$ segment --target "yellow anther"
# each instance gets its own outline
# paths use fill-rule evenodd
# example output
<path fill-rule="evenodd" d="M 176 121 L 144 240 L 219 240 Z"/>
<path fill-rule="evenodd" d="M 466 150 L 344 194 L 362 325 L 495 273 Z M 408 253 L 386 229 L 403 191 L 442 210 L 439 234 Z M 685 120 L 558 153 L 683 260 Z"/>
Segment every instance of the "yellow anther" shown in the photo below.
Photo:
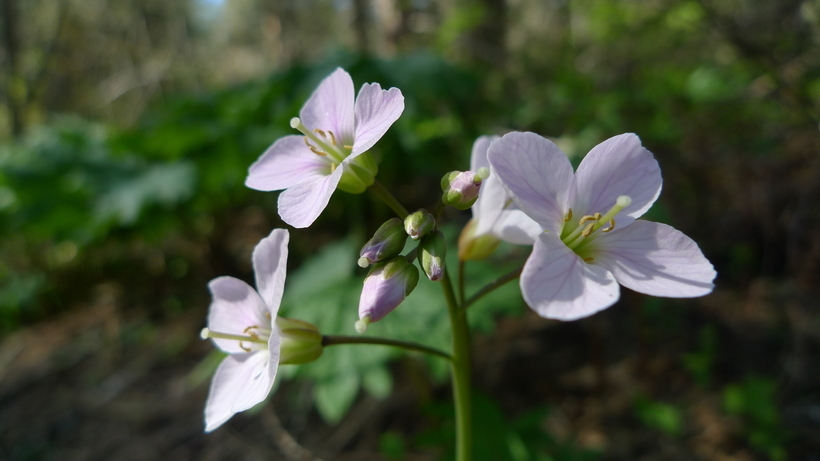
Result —
<path fill-rule="evenodd" d="M 272 318 L 270 313 L 269 312 L 265 312 L 265 315 L 267 319 L 271 320 Z"/>
<path fill-rule="evenodd" d="M 331 140 L 331 144 L 334 146 L 338 145 L 337 144 L 336 138 L 332 131 L 327 130 L 329 131 L 327 132 L 330 136 Z"/>
<path fill-rule="evenodd" d="M 348 150 L 352 150 L 353 148 L 353 146 L 351 145 L 343 145 L 344 148 Z"/>
<path fill-rule="evenodd" d="M 590 257 L 586 257 L 588 258 L 583 258 L 583 261 L 587 262 L 591 262 L 594 261 L 594 258 Z"/>
<path fill-rule="evenodd" d="M 602 218 L 603 215 L 600 213 L 596 212 L 594 215 L 595 220 L 598 221 Z"/>
<path fill-rule="evenodd" d="M 569 222 L 572 218 L 573 214 L 572 209 L 570 208 L 567 213 L 564 220 L 565 222 Z"/>
<path fill-rule="evenodd" d="M 256 325 L 254 325 L 246 327 L 243 331 L 244 333 L 248 333 L 250 331 L 248 330 L 257 329 L 260 327 Z"/>
<path fill-rule="evenodd" d="M 585 237 L 589 236 L 592 232 L 594 227 L 594 223 L 589 223 L 586 228 L 582 231 L 581 235 L 584 237 Z"/>
<path fill-rule="evenodd" d="M 609 227 L 606 228 L 601 230 L 602 233 L 606 233 L 612 231 L 615 227 L 615 220 L 614 218 L 609 221 Z"/>
<path fill-rule="evenodd" d="M 589 222 L 593 222 L 598 221 L 596 217 L 590 215 L 586 215 L 579 220 L 579 226 L 583 226 L 585 223 Z"/>
<path fill-rule="evenodd" d="M 325 138 L 327 138 L 327 137 L 326 133 L 322 130 L 317 128 L 313 130 L 314 133 L 319 135 Z"/>
<path fill-rule="evenodd" d="M 309 142 L 307 137 L 303 138 L 306 145 L 312 152 L 318 155 L 323 157 L 327 157 L 327 154 L 321 151 L 316 148 Z"/>
<path fill-rule="evenodd" d="M 338 165 L 335 163 L 331 163 L 331 173 L 333 173 L 334 172 Z"/>
<path fill-rule="evenodd" d="M 239 345 L 239 347 L 245 351 L 248 352 L 252 352 L 252 349 L 244 346 L 242 342 L 240 340 Z"/>

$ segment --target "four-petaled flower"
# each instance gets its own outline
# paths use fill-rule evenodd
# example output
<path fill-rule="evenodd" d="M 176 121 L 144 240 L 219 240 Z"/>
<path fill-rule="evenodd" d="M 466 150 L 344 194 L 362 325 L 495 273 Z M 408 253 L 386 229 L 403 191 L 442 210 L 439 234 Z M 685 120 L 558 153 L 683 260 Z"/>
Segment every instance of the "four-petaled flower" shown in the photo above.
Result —
<path fill-rule="evenodd" d="M 258 292 L 243 281 L 232 277 L 225 276 L 214 279 L 208 284 L 213 297 L 208 317 L 208 328 L 203 330 L 202 336 L 211 338 L 217 347 L 228 353 L 217 369 L 213 378 L 205 410 L 206 432 L 213 431 L 237 413 L 248 409 L 264 400 L 271 390 L 280 360 L 282 337 L 275 321 L 281 301 L 286 274 L 287 248 L 289 236 L 287 230 L 275 228 L 270 235 L 259 242 L 253 253 L 253 264 Z"/>
<path fill-rule="evenodd" d="M 311 225 L 326 206 L 336 187 L 351 193 L 360 193 L 373 183 L 378 168 L 373 158 L 366 152 L 378 141 L 401 114 L 404 108 L 404 99 L 399 89 L 382 90 L 378 83 L 363 84 L 354 103 L 354 89 L 352 80 L 348 73 L 339 68 L 323 80 L 300 111 L 300 118 L 291 119 L 291 125 L 305 136 L 291 135 L 279 139 L 251 166 L 245 184 L 250 188 L 265 191 L 284 190 L 278 198 L 279 214 L 284 221 L 294 227 L 303 228 Z"/>
<path fill-rule="evenodd" d="M 615 303 L 619 297 L 619 284 L 643 294 L 668 297 L 695 297 L 711 293 L 716 272 L 693 240 L 668 225 L 638 220 L 651 206 L 659 195 L 662 183 L 659 167 L 652 154 L 642 146 L 636 134 L 624 134 L 608 139 L 591 150 L 574 173 L 567 156 L 552 142 L 536 134 L 515 132 L 506 135 L 490 145 L 488 155 L 493 174 L 498 176 L 518 206 L 540 225 L 541 231 L 521 275 L 520 286 L 525 300 L 540 316 L 570 321 L 590 315 Z"/>

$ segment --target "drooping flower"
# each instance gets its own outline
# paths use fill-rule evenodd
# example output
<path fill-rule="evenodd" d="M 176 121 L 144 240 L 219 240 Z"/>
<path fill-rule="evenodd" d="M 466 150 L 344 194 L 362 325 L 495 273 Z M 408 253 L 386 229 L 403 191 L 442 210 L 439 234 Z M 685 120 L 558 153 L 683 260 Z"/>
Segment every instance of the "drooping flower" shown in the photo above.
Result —
<path fill-rule="evenodd" d="M 619 297 L 619 284 L 643 294 L 667 297 L 696 297 L 711 293 L 716 273 L 695 242 L 676 229 L 664 224 L 638 220 L 651 206 L 659 195 L 662 183 L 659 166 L 652 155 L 634 134 L 623 134 L 606 140 L 591 150 L 574 173 L 567 156 L 551 141 L 532 133 L 510 133 L 491 144 L 488 155 L 493 170 L 520 208 L 540 226 L 541 230 L 521 275 L 520 286 L 525 300 L 540 316 L 564 320 L 573 320 L 590 315 L 615 303 Z"/>
<path fill-rule="evenodd" d="M 216 278 L 208 284 L 213 297 L 208 316 L 208 327 L 202 330 L 202 338 L 211 338 L 217 347 L 228 354 L 218 367 L 213 378 L 205 410 L 205 432 L 213 431 L 237 413 L 248 409 L 264 400 L 271 390 L 279 363 L 303 363 L 317 359 L 322 352 L 321 337 L 316 327 L 305 322 L 277 317 L 284 286 L 289 236 L 287 230 L 275 228 L 269 236 L 259 242 L 253 253 L 253 264 L 258 292 L 241 280 L 226 276 Z"/>
<path fill-rule="evenodd" d="M 283 220 L 294 227 L 301 228 L 309 226 L 325 208 L 335 188 L 354 193 L 360 193 L 373 183 L 378 167 L 372 156 L 367 152 L 399 117 L 404 109 L 404 99 L 399 89 L 382 90 L 378 83 L 368 83 L 363 85 L 354 101 L 354 89 L 352 79 L 346 71 L 339 68 L 322 81 L 300 112 L 300 118 L 291 119 L 291 126 L 304 135 L 290 135 L 279 139 L 251 166 L 245 183 L 248 188 L 264 191 L 284 190 L 278 198 L 279 213 Z"/>
<path fill-rule="evenodd" d="M 501 240 L 515 244 L 532 245 L 542 230 L 539 225 L 519 209 L 503 186 L 497 175 L 491 173 L 482 183 L 478 198 L 472 207 L 473 218 L 465 227 L 459 239 L 459 259 L 464 260 L 482 259 L 490 255 Z M 477 171 L 490 167 L 487 157 L 487 152 L 490 145 L 499 136 L 481 136 L 473 144 L 470 171 Z"/>

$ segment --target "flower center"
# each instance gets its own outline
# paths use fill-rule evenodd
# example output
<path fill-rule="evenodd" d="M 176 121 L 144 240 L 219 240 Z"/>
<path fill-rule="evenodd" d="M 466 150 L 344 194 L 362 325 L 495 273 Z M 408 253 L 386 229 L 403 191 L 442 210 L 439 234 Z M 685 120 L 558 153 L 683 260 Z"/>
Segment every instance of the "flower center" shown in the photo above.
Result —
<path fill-rule="evenodd" d="M 212 338 L 219 339 L 234 340 L 239 342 L 239 347 L 248 353 L 257 350 L 266 350 L 268 341 L 272 331 L 268 328 L 263 328 L 257 325 L 252 325 L 245 328 L 241 335 L 218 332 L 205 328 L 201 331 L 201 337 L 204 339 Z"/>
<path fill-rule="evenodd" d="M 626 207 L 630 205 L 631 199 L 629 196 L 623 195 L 617 198 L 616 203 L 609 211 L 604 214 L 598 213 L 582 216 L 577 225 L 572 231 L 562 232 L 561 241 L 578 254 L 583 257 L 580 251 L 583 247 L 599 229 L 603 234 L 612 231 L 616 226 L 615 216 Z M 569 223 L 572 219 L 572 210 L 570 207 L 565 218 L 565 222 Z M 585 261 L 590 262 L 592 258 L 584 258 Z M 570 227 L 565 226 L 564 230 L 569 230 Z"/>
<path fill-rule="evenodd" d="M 326 158 L 330 161 L 333 169 L 347 157 L 349 156 L 352 150 L 352 146 L 342 144 L 342 140 L 337 138 L 335 134 L 329 130 L 325 131 L 317 128 L 311 131 L 304 125 L 298 117 L 293 117 L 290 122 L 291 127 L 298 130 L 305 135 L 304 141 L 307 146 L 313 153 Z"/>

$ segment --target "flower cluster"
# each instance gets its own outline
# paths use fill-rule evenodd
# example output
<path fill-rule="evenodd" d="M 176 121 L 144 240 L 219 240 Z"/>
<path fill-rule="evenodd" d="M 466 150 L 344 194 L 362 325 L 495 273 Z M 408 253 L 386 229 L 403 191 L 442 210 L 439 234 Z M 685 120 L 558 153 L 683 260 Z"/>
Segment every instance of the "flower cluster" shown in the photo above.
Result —
<path fill-rule="evenodd" d="M 420 279 L 415 259 L 429 280 L 445 282 L 445 293 L 450 287 L 445 264 L 447 245 L 437 221 L 443 206 L 472 210 L 472 217 L 459 236 L 458 257 L 463 261 L 487 258 L 501 241 L 533 247 L 520 273 L 520 286 L 525 302 L 542 317 L 564 320 L 583 318 L 612 305 L 619 299 L 620 285 L 648 295 L 671 297 L 694 297 L 710 293 L 716 273 L 695 242 L 668 225 L 639 220 L 660 195 L 662 182 L 658 163 L 634 133 L 615 136 L 592 148 L 574 172 L 568 158 L 552 141 L 533 133 L 512 132 L 500 137 L 481 136 L 474 142 L 470 170 L 450 172 L 443 177 L 441 201 L 432 212 L 422 209 L 408 214 L 394 199 L 385 201 L 401 216 L 385 222 L 361 250 L 357 264 L 370 270 L 364 281 L 355 328 L 362 334 L 370 324 L 384 318 L 410 295 Z M 284 190 L 279 197 L 279 214 L 285 222 L 297 228 L 310 226 L 324 209 L 336 187 L 350 193 L 362 193 L 375 182 L 378 166 L 369 151 L 404 111 L 403 95 L 396 87 L 383 91 L 378 83 L 364 84 L 354 100 L 352 78 L 339 68 L 323 80 L 290 125 L 302 134 L 286 136 L 276 141 L 249 169 L 246 186 L 263 191 Z M 213 299 L 203 335 L 228 354 L 215 372 L 205 411 L 206 431 L 213 431 L 235 414 L 262 402 L 269 395 L 280 364 L 308 362 L 317 359 L 332 341 L 307 322 L 277 316 L 284 286 L 289 233 L 277 228 L 257 245 L 252 255 L 257 290 L 233 277 L 219 277 L 209 284 Z M 450 290 L 451 317 L 464 322 Z M 433 351 L 453 361 L 464 358 Z M 409 241 L 415 248 L 402 255 Z M 410 350 L 430 349 L 411 344 Z"/>

